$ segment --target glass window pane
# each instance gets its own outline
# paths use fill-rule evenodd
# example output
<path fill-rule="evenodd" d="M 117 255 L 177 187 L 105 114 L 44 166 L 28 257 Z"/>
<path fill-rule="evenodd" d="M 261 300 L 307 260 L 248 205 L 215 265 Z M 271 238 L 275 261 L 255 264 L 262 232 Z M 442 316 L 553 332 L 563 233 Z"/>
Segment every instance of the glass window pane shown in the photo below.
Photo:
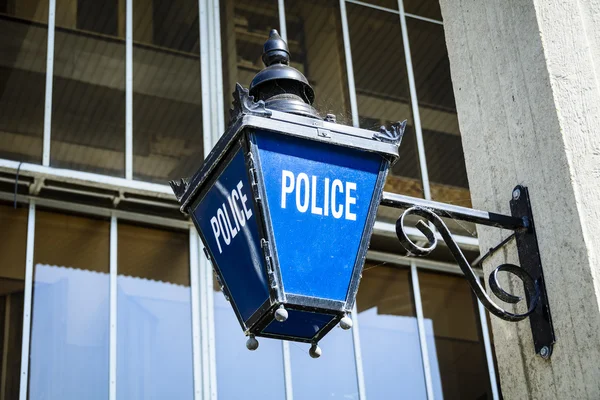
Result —
<path fill-rule="evenodd" d="M 100 220 L 37 210 L 36 214 L 30 360 L 29 385 L 29 399 L 49 398 L 72 399 L 108 399 L 109 324 L 109 221 Z"/>
<path fill-rule="evenodd" d="M 419 276 L 429 355 L 435 397 L 451 399 L 491 399 L 489 376 L 478 319 L 478 310 L 473 298 L 472 292 L 464 277 L 424 272 L 419 271 Z"/>
<path fill-rule="evenodd" d="M 133 5 L 133 91 L 133 178 L 166 184 L 169 180 L 192 176 L 202 163 L 203 157 L 200 59 L 199 52 L 198 0 L 193 0 L 134 0 Z"/>
<path fill-rule="evenodd" d="M 319 343 L 323 353 L 319 359 L 312 359 L 309 354 L 310 344 L 290 342 L 290 354 L 292 369 L 292 376 L 294 399 L 304 400 L 317 399 L 359 399 L 352 332 L 343 330 L 338 325 L 325 336 Z"/>
<path fill-rule="evenodd" d="M 331 113 L 336 115 L 338 123 L 352 125 L 348 91 L 345 56 L 341 25 L 339 4 L 339 0 L 306 0 L 298 2 L 288 2 L 285 7 L 288 42 L 291 54 L 291 66 L 296 68 L 304 74 L 315 91 L 315 107 L 322 116 Z"/>
<path fill-rule="evenodd" d="M 403 0 L 405 12 L 416 15 L 441 21 L 442 19 L 441 11 L 440 7 L 439 0 Z"/>
<path fill-rule="evenodd" d="M 401 392 L 403 398 L 412 399 L 426 399 L 426 391 L 417 322 L 411 284 L 410 270 L 403 268 L 380 266 L 367 262 L 365 267 L 357 298 L 361 348 L 365 383 L 368 398 L 381 399 L 394 398 Z"/>
<path fill-rule="evenodd" d="M 23 313 L 27 226 L 27 208 L 22 206 L 16 209 L 10 205 L 0 204 L 0 263 L 0 361 L 0 376 L 5 377 L 4 384 L 0 384 L 0 398 L 7 399 L 15 399 L 19 397 L 20 381 L 21 353 Z"/>
<path fill-rule="evenodd" d="M 247 339 L 244 334 L 230 304 L 215 283 L 213 292 L 214 300 L 215 337 L 218 398 L 224 400 L 252 399 L 271 400 L 285 399 L 285 393 L 283 367 L 283 355 L 281 341 L 259 337 L 259 349 L 250 352 L 246 347 L 245 343 Z"/>
<path fill-rule="evenodd" d="M 56 0 L 56 17 L 51 146 L 51 166 L 73 169 L 124 177 L 125 115 L 125 45 L 124 41 L 125 25 L 125 2 L 117 0 Z"/>
<path fill-rule="evenodd" d="M 117 327 L 117 397 L 124 400 L 149 399 L 189 399 L 193 398 L 193 381 L 190 278 L 189 273 L 189 232 L 167 231 L 119 223 L 118 228 Z"/>
<path fill-rule="evenodd" d="M 0 2 L 0 72 L 0 158 L 7 158 L 26 162 L 41 163 L 44 116 L 48 5 L 48 0 L 19 1 Z"/>
<path fill-rule="evenodd" d="M 398 15 L 354 4 L 347 3 L 347 11 L 359 114 L 361 128 L 377 130 L 383 125 L 389 126 L 392 122 L 408 119 L 408 125 L 400 149 L 400 158 L 392 168 L 387 180 L 385 190 L 421 197 L 423 196 L 413 124 L 409 90 L 400 24 Z"/>
<path fill-rule="evenodd" d="M 280 32 L 277 0 L 222 0 L 220 3 L 221 23 L 222 70 L 223 74 L 225 122 L 229 122 L 229 112 L 232 102 L 232 92 L 234 91 L 236 82 L 240 83 L 243 87 L 248 88 L 252 79 L 264 66 L 261 59 L 264 43 L 267 39 L 271 29 L 276 29 Z M 293 62 L 294 54 L 297 49 L 291 48 Z"/>
<path fill-rule="evenodd" d="M 450 66 L 445 42 L 443 26 L 431 23 L 409 18 L 407 22 L 421 121 L 432 196 L 434 200 L 452 203 L 470 207 L 470 194 L 468 188 L 467 176 L 450 73 Z"/>

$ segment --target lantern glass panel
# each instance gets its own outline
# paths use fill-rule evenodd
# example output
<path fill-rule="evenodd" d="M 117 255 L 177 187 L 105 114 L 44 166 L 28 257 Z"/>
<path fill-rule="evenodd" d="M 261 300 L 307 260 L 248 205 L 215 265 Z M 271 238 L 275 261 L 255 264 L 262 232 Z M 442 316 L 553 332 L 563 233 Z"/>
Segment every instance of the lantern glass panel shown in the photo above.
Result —
<path fill-rule="evenodd" d="M 370 209 L 374 190 L 383 159 L 375 154 L 257 130 L 254 138 L 258 151 L 259 159 L 284 289 L 286 293 L 341 301 L 345 301 Z"/>
<path fill-rule="evenodd" d="M 221 280 L 239 316 L 245 322 L 269 299 L 269 292 L 257 221 L 259 217 L 254 200 L 242 149 L 234 149 L 232 158 L 225 165 L 216 179 L 195 206 L 192 217 L 207 246 L 214 267 L 219 271 Z"/>

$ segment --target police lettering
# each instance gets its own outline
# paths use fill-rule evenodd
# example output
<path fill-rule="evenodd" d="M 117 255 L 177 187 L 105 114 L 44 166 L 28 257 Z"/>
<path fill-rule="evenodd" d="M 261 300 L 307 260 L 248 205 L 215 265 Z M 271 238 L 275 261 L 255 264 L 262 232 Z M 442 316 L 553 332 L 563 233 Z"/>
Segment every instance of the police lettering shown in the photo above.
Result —
<path fill-rule="evenodd" d="M 222 239 L 226 245 L 229 245 L 245 225 L 252 215 L 252 210 L 247 207 L 247 197 L 242 190 L 244 185 L 240 180 L 236 186 L 227 197 L 227 202 L 217 209 L 216 215 L 210 219 L 211 226 L 217 243 L 220 255 L 222 251 L 220 239 Z"/>
<path fill-rule="evenodd" d="M 339 219 L 343 217 L 347 220 L 356 221 L 356 214 L 352 211 L 351 207 L 356 204 L 356 196 L 352 193 L 356 191 L 356 183 L 352 182 L 343 182 L 338 179 L 333 179 L 325 178 L 319 181 L 318 177 L 314 175 L 310 177 L 304 173 L 299 173 L 296 177 L 292 171 L 282 170 L 281 201 L 281 208 L 287 208 L 288 202 L 292 202 L 296 207 L 299 212 L 304 213 L 310 209 L 311 214 L 327 216 L 331 214 L 334 218 Z"/>

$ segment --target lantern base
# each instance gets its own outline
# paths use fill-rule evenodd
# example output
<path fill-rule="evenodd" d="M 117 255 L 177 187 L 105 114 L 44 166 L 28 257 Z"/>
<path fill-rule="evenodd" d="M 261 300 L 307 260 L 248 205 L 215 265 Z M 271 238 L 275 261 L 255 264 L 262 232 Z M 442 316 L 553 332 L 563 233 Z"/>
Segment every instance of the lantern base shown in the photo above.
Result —
<path fill-rule="evenodd" d="M 246 334 L 254 336 L 308 343 L 316 343 L 340 322 L 347 315 L 346 311 L 342 310 L 338 302 L 302 296 L 296 296 L 290 295 L 287 302 L 275 302 L 267 309 L 263 308 L 256 313 L 261 313 L 252 317 L 256 322 L 247 328 Z M 281 310 L 286 310 L 287 318 L 281 319 Z"/>

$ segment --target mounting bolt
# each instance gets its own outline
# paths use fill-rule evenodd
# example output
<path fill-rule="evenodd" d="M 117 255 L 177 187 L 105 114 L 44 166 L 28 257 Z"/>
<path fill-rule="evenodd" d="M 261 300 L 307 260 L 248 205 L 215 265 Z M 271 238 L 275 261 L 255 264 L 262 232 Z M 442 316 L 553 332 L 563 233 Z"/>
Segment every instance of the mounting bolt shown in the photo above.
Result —
<path fill-rule="evenodd" d="M 543 346 L 540 350 L 540 356 L 544 359 L 549 359 L 551 354 L 550 348 L 547 346 Z"/>
<path fill-rule="evenodd" d="M 513 190 L 512 197 L 513 195 L 513 200 L 518 200 L 520 197 L 521 193 L 520 189 L 516 188 L 518 189 Z"/>
<path fill-rule="evenodd" d="M 336 121 L 336 115 L 334 114 L 327 114 L 324 121 L 331 122 L 335 123 Z"/>
<path fill-rule="evenodd" d="M 344 316 L 340 321 L 340 326 L 342 329 L 347 330 L 351 329 L 353 325 L 353 321 L 348 316 Z"/>
<path fill-rule="evenodd" d="M 309 351 L 309 355 L 313 358 L 318 358 L 321 356 L 322 352 L 321 348 L 315 343 L 313 343 Z"/>
<path fill-rule="evenodd" d="M 246 346 L 248 350 L 252 351 L 256 350 L 259 346 L 259 343 L 257 339 L 256 340 L 254 335 L 250 335 L 246 343 Z"/>
<path fill-rule="evenodd" d="M 274 314 L 275 319 L 279 322 L 285 322 L 288 318 L 288 312 L 284 307 L 282 304 L 275 312 L 275 316 Z"/>

